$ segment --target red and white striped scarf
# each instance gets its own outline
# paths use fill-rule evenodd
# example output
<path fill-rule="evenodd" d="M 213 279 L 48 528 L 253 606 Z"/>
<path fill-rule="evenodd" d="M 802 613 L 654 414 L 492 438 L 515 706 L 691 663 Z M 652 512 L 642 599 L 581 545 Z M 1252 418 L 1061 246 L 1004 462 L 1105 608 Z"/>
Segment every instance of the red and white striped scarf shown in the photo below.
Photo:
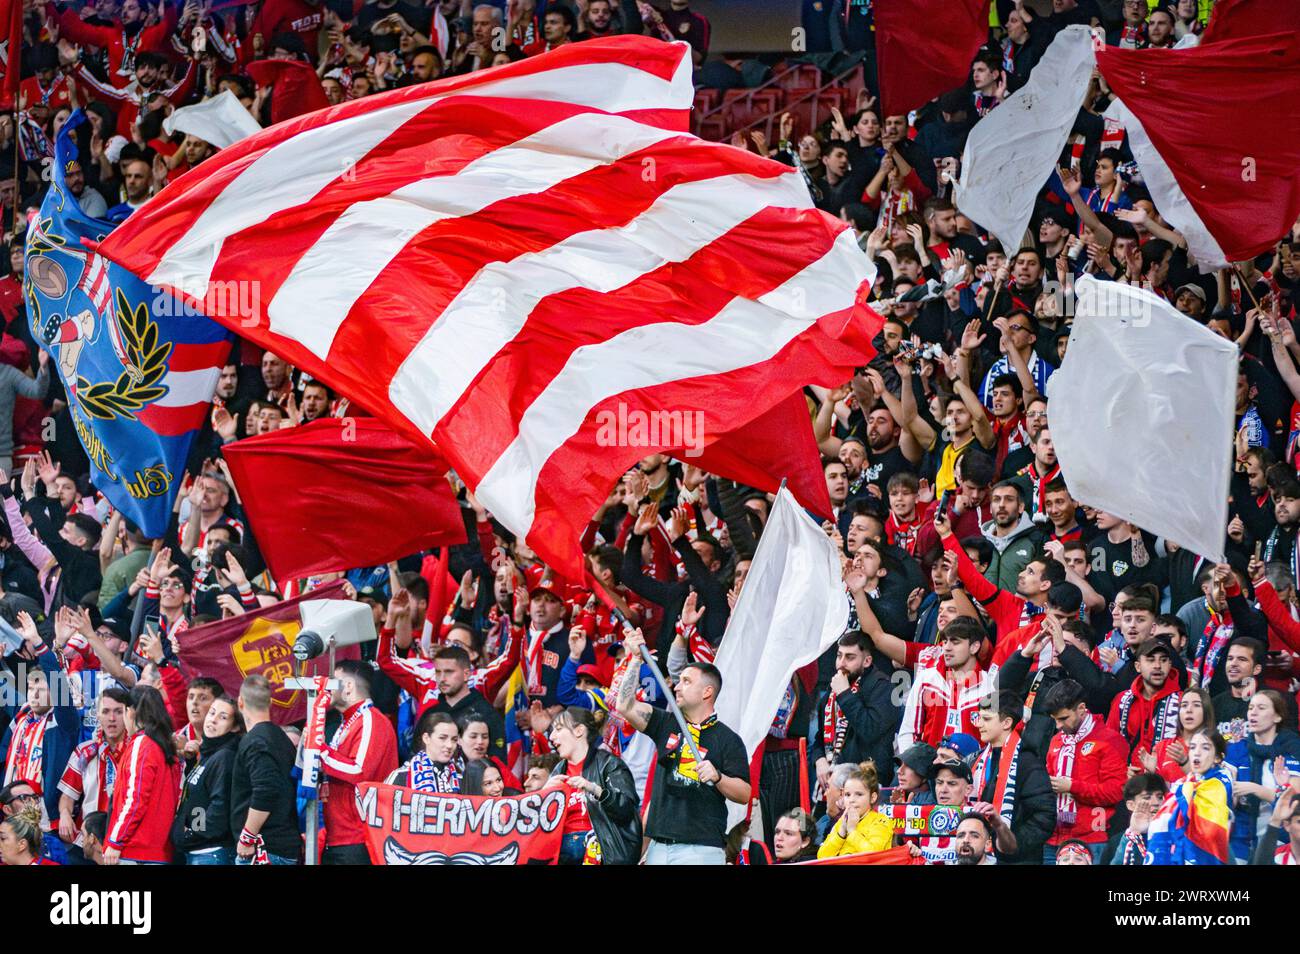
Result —
<path fill-rule="evenodd" d="M 1289 842 L 1280 846 L 1275 850 L 1273 858 L 1273 863 L 1279 865 L 1300 865 L 1300 864 Z"/>
<path fill-rule="evenodd" d="M 544 646 L 552 631 L 538 632 L 530 627 L 526 649 L 523 660 L 523 669 L 528 695 L 542 695 L 545 691 L 545 685 L 543 679 L 543 666 Z"/>
<path fill-rule="evenodd" d="M 836 693 L 830 692 L 823 722 L 823 741 L 832 763 L 839 754 L 843 745 L 849 722 L 838 705 Z M 853 680 L 849 691 L 855 694 L 859 692 L 860 676 Z"/>
<path fill-rule="evenodd" d="M 6 758 L 5 785 L 19 779 L 30 783 L 38 795 L 43 794 L 43 740 L 48 726 L 50 712 L 38 716 L 25 704 L 13 723 L 10 744 Z"/>
<path fill-rule="evenodd" d="M 998 809 L 1000 815 L 1009 827 L 1014 813 L 1017 783 L 1017 772 L 1021 738 L 1018 732 L 1012 731 L 1004 742 L 1001 751 L 994 790 L 993 803 Z M 973 770 L 973 775 L 976 780 L 975 796 L 980 799 L 987 785 L 991 758 L 992 746 L 986 746 L 981 750 Z"/>
<path fill-rule="evenodd" d="M 1084 715 L 1075 734 L 1060 733 L 1062 744 L 1057 753 L 1054 775 L 1063 777 L 1072 778 L 1075 760 L 1076 746 L 1094 730 L 1096 718 L 1089 712 Z M 1072 793 L 1064 792 L 1057 795 L 1057 815 L 1058 825 L 1067 826 L 1073 825 L 1077 817 L 1077 803 Z"/>

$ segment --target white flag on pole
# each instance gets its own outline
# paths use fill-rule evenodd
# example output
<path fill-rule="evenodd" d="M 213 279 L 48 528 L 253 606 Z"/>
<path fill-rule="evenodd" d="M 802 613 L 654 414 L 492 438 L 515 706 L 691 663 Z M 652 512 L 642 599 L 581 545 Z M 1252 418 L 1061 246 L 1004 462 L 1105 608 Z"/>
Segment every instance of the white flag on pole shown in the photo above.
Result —
<path fill-rule="evenodd" d="M 218 95 L 198 104 L 177 109 L 163 121 L 164 131 L 169 135 L 178 130 L 209 143 L 218 149 L 225 148 L 260 130 L 260 125 L 228 88 Z"/>
<path fill-rule="evenodd" d="M 720 721 L 739 733 L 750 756 L 767 735 L 787 687 L 796 670 L 814 660 L 843 633 L 848 621 L 848 605 L 838 552 L 824 532 L 782 487 L 765 527 L 739 599 L 730 619 L 715 662 L 723 677 L 723 687 L 716 709 Z M 730 803 L 729 828 L 744 817 L 745 807 Z"/>
<path fill-rule="evenodd" d="M 1237 347 L 1175 310 L 1162 298 L 1139 288 L 1084 276 L 1078 281 L 1076 315 L 1062 367 L 1049 379 L 1049 424 L 1064 479 L 1076 500 L 1102 509 L 1211 560 L 1223 559 L 1232 450 L 1238 358 Z"/>
<path fill-rule="evenodd" d="M 986 115 L 972 129 L 962 155 L 960 181 L 954 185 L 954 201 L 961 213 L 996 235 L 1009 257 L 1019 250 L 1034 209 L 1036 197 L 1055 168 L 1087 91 L 1095 60 L 1092 35 L 1087 27 L 1077 25 L 1064 28 L 1052 41 L 1026 85 Z"/>

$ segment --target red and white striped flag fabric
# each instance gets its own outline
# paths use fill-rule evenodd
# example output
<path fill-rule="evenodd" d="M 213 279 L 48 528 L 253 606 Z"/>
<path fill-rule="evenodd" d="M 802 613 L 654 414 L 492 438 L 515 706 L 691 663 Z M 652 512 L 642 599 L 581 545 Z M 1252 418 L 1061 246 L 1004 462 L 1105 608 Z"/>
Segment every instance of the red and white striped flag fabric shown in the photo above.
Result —
<path fill-rule="evenodd" d="M 576 44 L 498 68 L 344 103 L 267 129 L 221 152 L 166 188 L 110 235 L 98 250 L 150 281 L 200 303 L 214 283 L 254 282 L 263 307 L 256 319 L 216 318 L 330 385 L 394 426 L 432 440 L 493 514 L 564 574 L 580 577 L 579 533 L 621 472 L 647 454 L 684 446 L 671 434 L 651 444 L 602 440 L 602 413 L 668 421 L 675 412 L 702 420 L 706 445 L 756 418 L 807 384 L 839 385 L 867 358 L 878 319 L 857 300 L 873 269 L 846 224 L 815 209 L 798 171 L 738 149 L 700 140 L 685 131 L 693 96 L 689 48 L 644 37 L 620 37 Z"/>

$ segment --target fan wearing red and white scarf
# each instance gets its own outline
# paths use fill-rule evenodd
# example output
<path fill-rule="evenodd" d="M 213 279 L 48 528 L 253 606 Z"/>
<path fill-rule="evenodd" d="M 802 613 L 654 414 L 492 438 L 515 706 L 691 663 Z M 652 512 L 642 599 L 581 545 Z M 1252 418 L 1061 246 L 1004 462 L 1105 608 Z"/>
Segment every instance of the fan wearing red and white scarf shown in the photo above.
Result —
<path fill-rule="evenodd" d="M 1020 755 L 1021 736 L 1014 728 L 1002 743 L 992 803 L 1009 828 L 1015 808 L 1018 762 Z M 991 759 L 992 745 L 987 745 L 981 750 L 973 769 L 976 798 L 981 797 L 987 785 Z"/>
<path fill-rule="evenodd" d="M 1073 778 L 1077 745 L 1092 732 L 1096 724 L 1095 715 L 1086 711 L 1075 733 L 1069 734 L 1061 732 L 1058 737 L 1062 740 L 1057 754 L 1051 775 Z M 1057 795 L 1057 826 L 1073 826 L 1077 818 L 1078 804 L 1072 793 L 1062 792 Z"/>

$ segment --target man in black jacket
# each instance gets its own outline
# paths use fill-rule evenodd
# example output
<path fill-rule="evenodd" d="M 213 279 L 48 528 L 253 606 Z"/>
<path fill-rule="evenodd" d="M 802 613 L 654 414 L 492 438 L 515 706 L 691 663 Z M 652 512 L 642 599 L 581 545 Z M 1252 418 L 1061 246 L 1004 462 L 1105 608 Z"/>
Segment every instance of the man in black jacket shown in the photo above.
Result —
<path fill-rule="evenodd" d="M 875 764 L 881 784 L 888 785 L 892 780 L 892 755 L 893 739 L 901 712 L 891 701 L 891 683 L 889 677 L 873 666 L 870 640 L 861 630 L 852 630 L 838 639 L 835 673 L 826 692 L 819 699 L 817 723 L 809 754 L 814 763 L 818 781 L 825 790 L 833 765 L 843 763 L 858 764 L 870 758 Z"/>
<path fill-rule="evenodd" d="M 471 667 L 469 655 L 463 647 L 450 645 L 437 650 L 434 655 L 434 674 L 439 690 L 439 699 L 432 708 L 436 711 L 449 713 L 457 722 L 464 716 L 471 714 L 488 725 L 490 740 L 489 754 L 502 758 L 506 756 L 504 720 L 488 700 L 476 689 L 470 687 L 468 681 Z"/>
<path fill-rule="evenodd" d="M 670 543 L 681 559 L 687 573 L 686 581 L 664 582 L 648 576 L 643 569 L 642 544 L 647 534 L 660 532 L 657 528 L 657 511 L 643 506 L 625 544 L 624 559 L 619 575 L 622 582 L 630 591 L 662 607 L 664 612 L 660 633 L 665 645 L 669 643 L 687 595 L 694 589 L 705 613 L 698 625 L 701 635 L 714 648 L 720 643 L 729 614 L 727 591 L 719 576 L 722 566 L 720 547 L 709 537 L 692 541 L 687 534 L 689 512 L 684 508 L 674 508 L 665 527 Z"/>
<path fill-rule="evenodd" d="M 1022 716 L 1023 700 L 1013 693 L 1003 692 L 987 699 L 979 715 L 979 732 L 983 746 L 973 772 L 975 803 L 971 810 L 985 816 L 995 828 L 998 859 L 1000 864 L 1040 864 L 1043 844 L 1053 831 L 1056 820 L 1056 804 L 1042 754 L 1035 753 L 1023 744 L 1016 728 Z"/>
<path fill-rule="evenodd" d="M 295 760 L 295 748 L 281 728 L 270 721 L 271 685 L 264 676 L 254 674 L 246 678 L 241 687 L 238 704 L 247 729 L 236 754 L 231 785 L 231 832 L 237 832 L 237 864 L 251 864 L 261 847 L 271 864 L 297 865 L 301 847 L 296 808 L 296 789 L 291 775 Z"/>

